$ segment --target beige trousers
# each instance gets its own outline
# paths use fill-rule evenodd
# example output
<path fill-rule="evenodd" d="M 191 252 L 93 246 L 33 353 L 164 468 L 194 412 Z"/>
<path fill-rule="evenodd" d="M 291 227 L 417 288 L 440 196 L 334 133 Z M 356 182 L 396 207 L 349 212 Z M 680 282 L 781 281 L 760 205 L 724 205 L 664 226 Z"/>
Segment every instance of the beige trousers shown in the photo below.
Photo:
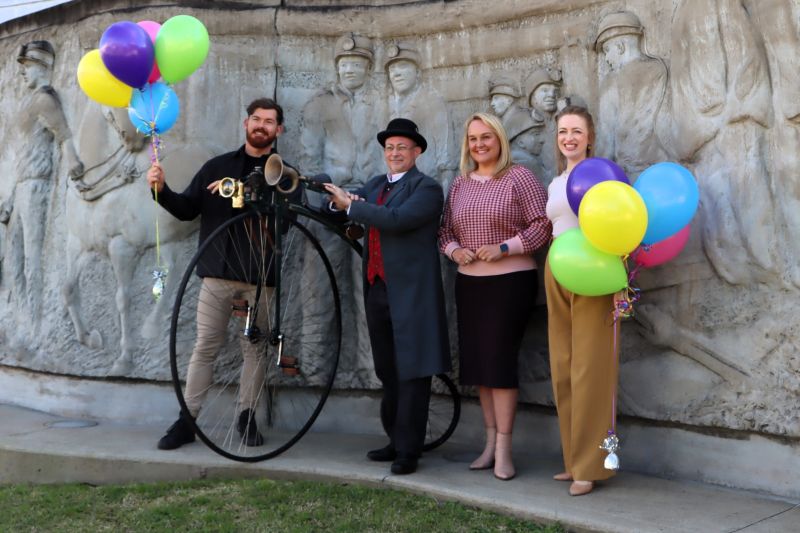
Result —
<path fill-rule="evenodd" d="M 558 284 L 552 274 L 548 260 L 545 265 L 545 283 L 548 313 L 548 335 L 552 383 L 558 415 L 565 471 L 571 473 L 574 479 L 591 481 L 606 479 L 614 475 L 614 471 L 604 469 L 603 462 L 607 453 L 599 447 L 611 427 L 618 375 L 616 354 L 618 350 L 619 336 L 615 334 L 619 327 L 612 321 L 613 295 L 591 297 L 574 294 Z"/>
<path fill-rule="evenodd" d="M 217 355 L 227 338 L 228 325 L 232 312 L 232 300 L 245 298 L 252 307 L 255 299 L 256 287 L 246 283 L 206 277 L 202 282 L 197 309 L 197 339 L 188 365 L 186 387 L 184 395 L 187 406 L 191 414 L 196 417 L 199 412 L 206 394 L 212 385 L 214 365 Z M 260 342 L 254 344 L 240 334 L 240 343 L 243 359 L 238 400 L 238 411 L 250 408 L 255 409 L 259 399 L 259 392 L 264 384 L 266 368 L 265 344 L 269 331 L 269 321 L 268 302 L 271 302 L 273 289 L 264 287 L 261 293 L 261 302 L 256 324 L 264 336 Z"/>

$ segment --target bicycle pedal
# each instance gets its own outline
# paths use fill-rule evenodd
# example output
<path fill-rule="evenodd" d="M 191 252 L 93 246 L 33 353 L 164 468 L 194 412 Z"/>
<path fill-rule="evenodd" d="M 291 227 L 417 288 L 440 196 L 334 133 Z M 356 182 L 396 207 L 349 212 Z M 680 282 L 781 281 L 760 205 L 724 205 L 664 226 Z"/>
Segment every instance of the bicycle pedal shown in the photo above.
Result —
<path fill-rule="evenodd" d="M 236 317 L 246 318 L 248 313 L 249 307 L 247 299 L 236 299 L 232 301 L 232 315 Z"/>
<path fill-rule="evenodd" d="M 300 375 L 300 368 L 296 357 L 288 356 L 282 356 L 280 359 L 279 366 L 281 370 L 284 375 L 295 376 Z"/>

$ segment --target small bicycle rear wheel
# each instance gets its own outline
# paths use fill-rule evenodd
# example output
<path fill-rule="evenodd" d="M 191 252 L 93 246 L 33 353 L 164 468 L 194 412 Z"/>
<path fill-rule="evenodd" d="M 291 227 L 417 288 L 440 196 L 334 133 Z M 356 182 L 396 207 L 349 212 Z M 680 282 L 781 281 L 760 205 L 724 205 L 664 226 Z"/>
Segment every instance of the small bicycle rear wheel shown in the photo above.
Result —
<path fill-rule="evenodd" d="M 450 377 L 445 374 L 437 374 L 432 381 L 432 393 L 429 406 L 428 422 L 426 430 L 426 436 L 422 451 L 430 451 L 446 442 L 455 430 L 460 418 L 461 400 L 457 387 Z"/>
<path fill-rule="evenodd" d="M 245 213 L 226 222 L 202 243 L 183 276 L 173 310 L 170 337 L 170 360 L 174 386 L 182 411 L 197 414 L 193 421 L 197 436 L 214 451 L 233 460 L 253 462 L 271 458 L 287 450 L 307 432 L 321 411 L 333 384 L 341 346 L 341 313 L 339 295 L 332 267 L 320 244 L 303 225 L 287 217 L 281 219 L 286 231 L 281 238 L 280 253 L 276 253 L 272 227 L 265 214 Z M 280 289 L 272 287 L 278 268 Z M 274 329 L 278 317 L 281 328 Z"/>

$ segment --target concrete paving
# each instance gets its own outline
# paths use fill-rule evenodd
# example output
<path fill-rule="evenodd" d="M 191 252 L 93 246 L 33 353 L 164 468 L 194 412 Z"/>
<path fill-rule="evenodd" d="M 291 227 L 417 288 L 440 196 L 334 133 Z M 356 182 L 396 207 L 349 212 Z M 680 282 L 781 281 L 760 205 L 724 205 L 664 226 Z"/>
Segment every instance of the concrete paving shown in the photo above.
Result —
<path fill-rule="evenodd" d="M 570 497 L 567 492 L 568 483 L 552 481 L 551 476 L 560 470 L 560 458 L 515 450 L 516 478 L 505 482 L 493 478 L 491 471 L 471 472 L 466 467 L 476 451 L 449 443 L 423 457 L 418 472 L 408 476 L 390 475 L 387 464 L 369 462 L 365 457 L 366 450 L 386 444 L 383 438 L 367 435 L 310 433 L 291 449 L 277 458 L 255 464 L 237 463 L 218 456 L 198 442 L 173 451 L 158 451 L 154 445 L 165 429 L 162 425 L 139 425 L 102 422 L 90 427 L 52 427 L 62 417 L 0 404 L 0 483 L 57 483 L 76 482 L 101 484 L 208 478 L 253 477 L 347 481 L 411 491 L 439 499 L 454 500 L 540 522 L 560 522 L 572 531 L 634 532 L 721 532 L 774 533 L 800 532 L 800 503 L 697 483 L 656 478 L 623 471 L 584 497 Z"/>

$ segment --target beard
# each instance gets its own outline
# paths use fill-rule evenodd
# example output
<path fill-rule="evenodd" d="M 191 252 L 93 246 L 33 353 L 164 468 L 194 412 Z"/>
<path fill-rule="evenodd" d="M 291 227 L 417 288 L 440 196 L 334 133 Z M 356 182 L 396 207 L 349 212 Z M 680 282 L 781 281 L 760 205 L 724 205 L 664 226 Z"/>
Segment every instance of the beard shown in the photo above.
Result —
<path fill-rule="evenodd" d="M 276 136 L 263 129 L 256 129 L 251 132 L 249 130 L 246 134 L 246 139 L 248 144 L 253 147 L 258 149 L 262 149 L 266 148 L 272 144 L 275 140 Z M 264 136 L 262 137 L 255 138 L 254 135 L 256 132 L 260 133 Z"/>

